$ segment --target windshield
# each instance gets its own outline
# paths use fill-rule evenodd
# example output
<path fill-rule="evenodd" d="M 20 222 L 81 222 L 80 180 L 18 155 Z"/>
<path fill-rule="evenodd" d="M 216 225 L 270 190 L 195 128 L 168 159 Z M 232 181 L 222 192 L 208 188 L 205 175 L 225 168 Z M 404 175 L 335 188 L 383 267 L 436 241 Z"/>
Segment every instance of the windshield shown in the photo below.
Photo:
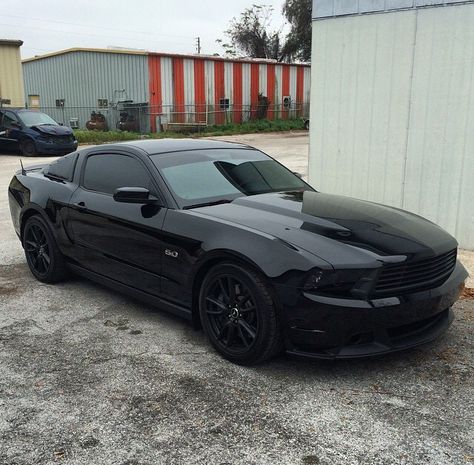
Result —
<path fill-rule="evenodd" d="M 34 126 L 47 125 L 51 125 L 58 126 L 58 123 L 45 113 L 34 111 L 22 111 L 18 113 L 18 115 L 24 124 L 29 127 Z"/>
<path fill-rule="evenodd" d="M 211 149 L 152 155 L 151 158 L 159 170 L 178 203 L 182 207 L 207 203 L 223 200 L 230 201 L 238 197 L 259 194 L 263 193 L 312 189 L 307 184 L 282 165 L 259 151 L 250 149 Z"/>

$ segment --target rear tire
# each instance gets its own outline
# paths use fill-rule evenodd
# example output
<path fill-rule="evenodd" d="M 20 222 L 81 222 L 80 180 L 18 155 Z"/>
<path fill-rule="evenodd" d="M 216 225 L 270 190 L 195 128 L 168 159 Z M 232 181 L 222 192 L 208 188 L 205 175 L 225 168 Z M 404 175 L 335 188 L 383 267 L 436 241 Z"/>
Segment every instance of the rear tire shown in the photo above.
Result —
<path fill-rule="evenodd" d="M 25 139 L 21 141 L 20 145 L 20 149 L 22 154 L 27 157 L 33 157 L 37 155 L 37 151 L 35 143 L 31 140 L 29 139 Z"/>
<path fill-rule="evenodd" d="M 64 258 L 60 251 L 47 223 L 40 216 L 36 215 L 29 218 L 25 224 L 22 241 L 27 262 L 31 272 L 37 280 L 47 283 L 54 283 L 62 280 L 67 277 L 67 270 Z"/>
<path fill-rule="evenodd" d="M 212 345 L 223 357 L 235 363 L 243 365 L 253 365 L 269 359 L 276 355 L 281 349 L 282 345 L 277 310 L 269 288 L 262 276 L 251 269 L 243 266 L 231 263 L 226 263 L 213 267 L 205 278 L 200 288 L 199 306 L 201 323 Z"/>

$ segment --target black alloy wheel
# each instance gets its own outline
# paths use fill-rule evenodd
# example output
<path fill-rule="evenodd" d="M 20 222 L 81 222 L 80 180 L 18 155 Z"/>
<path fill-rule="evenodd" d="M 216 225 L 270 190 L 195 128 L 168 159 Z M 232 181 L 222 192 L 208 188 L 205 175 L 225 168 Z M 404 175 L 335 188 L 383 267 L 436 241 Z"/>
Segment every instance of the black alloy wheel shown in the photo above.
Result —
<path fill-rule="evenodd" d="M 33 275 L 40 281 L 50 283 L 56 282 L 64 278 L 67 273 L 63 257 L 57 246 L 56 242 L 50 231 L 48 226 L 44 220 L 38 216 L 33 216 L 28 219 L 23 232 L 23 244 L 27 263 Z"/>
<path fill-rule="evenodd" d="M 26 139 L 22 141 L 21 140 L 20 147 L 21 151 L 24 156 L 28 157 L 32 157 L 36 155 L 37 153 L 36 147 L 35 143 L 31 140 L 30 139 Z"/>
<path fill-rule="evenodd" d="M 258 274 L 241 266 L 232 264 L 224 264 L 213 268 L 203 282 L 200 298 L 200 313 L 203 326 L 212 344 L 222 355 L 232 361 L 242 364 L 254 364 L 270 358 L 280 349 L 280 338 L 275 307 L 267 286 Z"/>

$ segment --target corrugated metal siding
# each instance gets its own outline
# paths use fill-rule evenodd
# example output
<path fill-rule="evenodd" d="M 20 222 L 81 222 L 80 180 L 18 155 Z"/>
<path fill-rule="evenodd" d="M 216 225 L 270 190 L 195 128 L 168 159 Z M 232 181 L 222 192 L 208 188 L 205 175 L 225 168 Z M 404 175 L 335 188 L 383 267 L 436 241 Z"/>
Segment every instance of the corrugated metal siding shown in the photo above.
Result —
<path fill-rule="evenodd" d="M 267 69 L 268 65 L 264 64 L 260 64 L 259 67 L 259 92 L 263 95 L 268 96 L 267 85 Z"/>
<path fill-rule="evenodd" d="M 20 50 L 20 46 L 0 44 L 0 98 L 11 100 L 11 106 L 24 106 L 25 102 L 24 88 L 23 83 L 23 75 L 21 65 Z"/>
<path fill-rule="evenodd" d="M 450 8 L 410 10 L 387 14 L 341 17 L 313 23 L 313 57 L 309 177 L 311 183 L 320 190 L 362 198 L 405 208 L 435 221 L 455 235 L 463 247 L 474 248 L 474 185 L 474 52 L 474 3 Z"/>
<path fill-rule="evenodd" d="M 184 109 L 187 113 L 187 122 L 194 122 L 195 102 L 195 92 L 194 69 L 194 60 L 188 59 L 184 59 L 183 67 L 184 77 L 184 103 L 185 107 Z"/>
<path fill-rule="evenodd" d="M 214 67 L 214 62 L 210 60 L 206 60 L 205 65 L 206 92 L 206 96 L 207 106 L 208 110 L 213 110 L 215 102 L 215 90 Z M 213 112 L 208 116 L 208 123 L 212 125 L 215 121 Z"/>
<path fill-rule="evenodd" d="M 50 108 L 49 114 L 59 121 L 68 122 L 70 117 L 78 117 L 82 126 L 90 117 L 91 109 L 97 109 L 97 99 L 106 98 L 110 103 L 129 98 L 135 102 L 149 102 L 149 88 L 148 57 L 144 55 L 116 54 L 108 54 L 88 52 L 76 52 L 23 63 L 23 68 L 26 94 L 39 94 L 41 106 Z M 63 111 L 55 108 L 56 99 L 65 98 L 67 110 Z M 107 114 L 107 109 L 99 109 L 103 113 Z M 115 121 L 111 121 L 108 126 L 114 126 Z"/>
<path fill-rule="evenodd" d="M 156 130 L 156 118 L 163 112 L 162 122 L 183 123 L 206 122 L 210 124 L 244 120 L 256 116 L 259 92 L 269 97 L 271 105 L 267 114 L 268 118 L 277 117 L 299 116 L 300 105 L 296 105 L 298 98 L 303 98 L 306 106 L 309 102 L 309 94 L 298 89 L 297 73 L 305 73 L 309 66 L 266 63 L 255 61 L 239 61 L 177 55 L 104 52 L 93 50 L 72 50 L 38 59 L 28 60 L 23 64 L 29 75 L 26 85 L 30 93 L 40 95 L 42 106 L 58 120 L 68 122 L 70 117 L 78 117 L 80 126 L 84 126 L 92 110 L 97 110 L 97 99 L 106 98 L 112 103 L 127 99 L 139 103 L 149 103 L 150 107 L 139 110 L 147 122 L 147 127 Z M 295 105 L 291 111 L 281 111 L 282 95 L 290 95 Z M 108 115 L 109 126 L 114 127 L 119 114 L 115 109 L 99 109 Z M 55 100 L 62 98 L 66 100 L 64 112 L 55 108 Z M 220 109 L 220 98 L 229 99 L 229 109 Z"/>
<path fill-rule="evenodd" d="M 268 96 L 272 110 L 268 112 L 268 119 L 275 119 L 275 113 L 273 105 L 275 105 L 275 64 L 267 64 L 267 91 L 266 95 Z"/>
<path fill-rule="evenodd" d="M 169 120 L 172 109 L 174 104 L 173 79 L 173 65 L 171 57 L 161 57 L 161 83 L 162 95 L 163 111 L 168 119 Z"/>
<path fill-rule="evenodd" d="M 231 106 L 234 101 L 233 94 L 233 63 L 231 62 L 225 62 L 224 65 L 224 90 L 225 98 L 229 99 Z"/>
<path fill-rule="evenodd" d="M 150 101 L 151 129 L 153 132 L 157 130 L 156 118 L 162 111 L 162 100 L 161 77 L 161 58 L 158 56 L 154 56 L 149 58 L 148 62 L 149 68 L 149 89 Z"/>
<path fill-rule="evenodd" d="M 205 72 L 205 61 L 197 58 L 194 62 L 194 80 L 195 90 L 196 116 L 196 122 L 206 122 L 206 95 Z"/>
<path fill-rule="evenodd" d="M 293 66 L 289 66 L 289 94 L 291 98 L 292 103 L 291 106 L 292 110 L 290 112 L 290 117 L 296 117 L 296 107 L 297 101 L 296 103 L 297 91 L 297 67 Z"/>
<path fill-rule="evenodd" d="M 233 116 L 235 122 L 241 122 L 242 120 L 242 63 L 233 63 L 233 99 L 234 111 Z"/>
<path fill-rule="evenodd" d="M 275 104 L 278 105 L 276 110 L 275 113 L 275 118 L 278 118 L 277 119 L 281 117 L 281 113 L 280 106 L 282 102 L 282 74 L 283 66 L 281 65 L 275 65 Z"/>
<path fill-rule="evenodd" d="M 454 233 L 461 244 L 474 248 L 474 5 L 455 8 L 444 8 L 442 14 L 435 9 L 419 11 L 413 76 L 410 124 L 407 151 L 406 178 L 403 207 L 419 212 Z"/>
<path fill-rule="evenodd" d="M 406 9 L 422 8 L 427 7 L 449 5 L 468 2 L 470 0 L 313 0 L 313 19 L 317 19 L 338 16 L 373 13 Z"/>

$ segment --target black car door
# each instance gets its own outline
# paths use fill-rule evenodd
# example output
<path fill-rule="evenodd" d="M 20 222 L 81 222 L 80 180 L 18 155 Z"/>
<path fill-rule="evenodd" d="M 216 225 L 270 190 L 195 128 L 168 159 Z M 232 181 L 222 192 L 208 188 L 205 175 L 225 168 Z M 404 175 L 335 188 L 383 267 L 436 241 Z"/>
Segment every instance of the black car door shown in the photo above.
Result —
<path fill-rule="evenodd" d="M 18 142 L 20 138 L 21 132 L 21 125 L 18 119 L 14 113 L 5 109 L 0 112 L 0 149 L 9 150 L 14 150 L 18 148 Z"/>
<path fill-rule="evenodd" d="M 161 270 L 163 249 L 161 239 L 161 230 L 166 213 L 162 200 L 154 204 L 121 203 L 114 200 L 113 195 L 116 189 L 124 187 L 142 187 L 148 189 L 151 195 L 162 199 L 152 175 L 143 161 L 135 155 L 126 153 L 91 153 L 83 160 L 79 184 L 70 201 L 68 220 L 68 227 L 74 243 L 73 257 L 82 267 L 154 295 L 159 294 L 161 289 Z"/>

